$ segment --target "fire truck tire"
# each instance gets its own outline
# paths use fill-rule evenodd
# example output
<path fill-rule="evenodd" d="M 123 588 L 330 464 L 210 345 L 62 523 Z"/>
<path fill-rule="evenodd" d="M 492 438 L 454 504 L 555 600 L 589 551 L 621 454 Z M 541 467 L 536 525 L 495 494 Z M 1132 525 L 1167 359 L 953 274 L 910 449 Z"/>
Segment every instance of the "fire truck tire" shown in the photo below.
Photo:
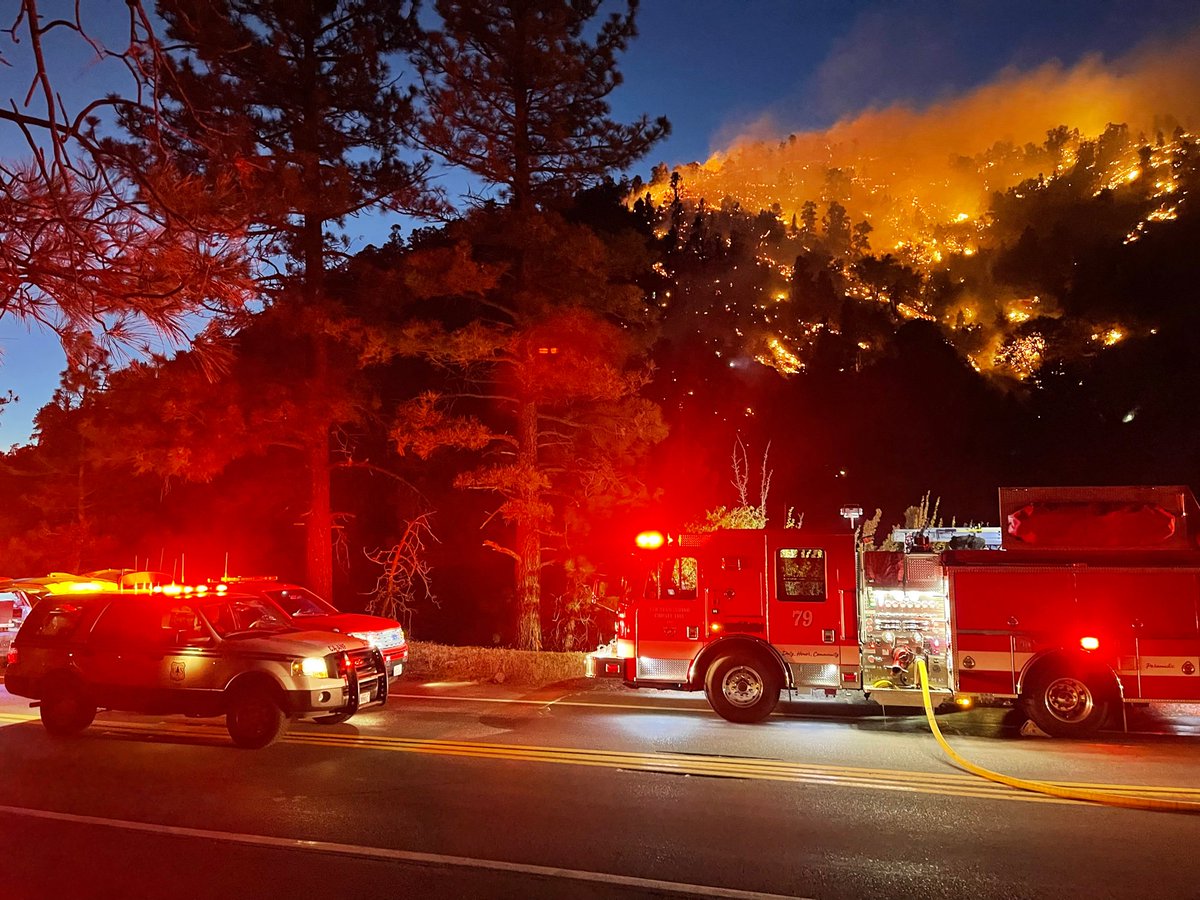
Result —
<path fill-rule="evenodd" d="M 88 727 L 93 721 L 98 708 L 89 700 L 83 686 L 77 679 L 71 677 L 57 678 L 48 685 L 40 702 L 39 713 L 43 726 L 48 733 L 57 737 L 65 737 L 77 735 Z"/>
<path fill-rule="evenodd" d="M 1048 667 L 1034 674 L 1022 699 L 1024 711 L 1043 732 L 1058 737 L 1084 737 L 1095 733 L 1107 718 L 1110 708 L 1110 691 L 1105 679 L 1099 674 L 1066 667 Z"/>
<path fill-rule="evenodd" d="M 754 723 L 766 719 L 778 704 L 781 687 L 779 675 L 768 662 L 748 653 L 734 653 L 718 658 L 708 669 L 705 680 L 705 693 L 712 708 L 726 720 L 738 723 Z"/>
<path fill-rule="evenodd" d="M 230 697 L 226 712 L 226 724 L 228 732 L 236 745 L 245 749 L 261 749 L 275 742 L 284 732 L 287 721 L 286 715 L 270 690 L 263 686 L 254 685 L 237 690 Z"/>

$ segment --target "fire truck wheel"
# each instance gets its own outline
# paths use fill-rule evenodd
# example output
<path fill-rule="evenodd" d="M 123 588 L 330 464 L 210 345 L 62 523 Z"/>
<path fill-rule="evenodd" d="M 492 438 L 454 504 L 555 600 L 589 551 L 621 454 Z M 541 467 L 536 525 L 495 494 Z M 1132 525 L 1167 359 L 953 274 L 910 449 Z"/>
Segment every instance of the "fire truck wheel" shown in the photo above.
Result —
<path fill-rule="evenodd" d="M 1035 675 L 1023 699 L 1025 712 L 1036 725 L 1048 734 L 1061 737 L 1084 737 L 1097 731 L 1108 715 L 1109 703 L 1101 678 L 1095 674 L 1063 669 L 1048 669 Z"/>
<path fill-rule="evenodd" d="M 236 691 L 230 698 L 226 712 L 226 723 L 228 732 L 236 745 L 248 749 L 261 749 L 271 744 L 283 733 L 287 717 L 269 690 L 261 686 L 251 686 Z"/>
<path fill-rule="evenodd" d="M 728 721 L 740 723 L 755 723 L 767 718 L 777 705 L 781 689 L 779 675 L 764 661 L 746 653 L 735 653 L 719 658 L 708 670 L 705 681 L 706 696 L 714 710 Z"/>
<path fill-rule="evenodd" d="M 81 684 L 75 678 L 60 678 L 49 684 L 40 703 L 39 711 L 42 724 L 49 734 L 60 737 L 73 736 L 85 730 L 93 721 L 98 708 L 88 699 Z"/>

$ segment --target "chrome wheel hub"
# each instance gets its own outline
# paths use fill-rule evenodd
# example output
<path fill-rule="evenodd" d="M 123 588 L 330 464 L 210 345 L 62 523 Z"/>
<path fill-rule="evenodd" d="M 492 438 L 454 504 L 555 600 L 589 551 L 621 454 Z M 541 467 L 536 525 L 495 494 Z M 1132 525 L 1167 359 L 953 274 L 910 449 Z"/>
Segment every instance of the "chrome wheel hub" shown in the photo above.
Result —
<path fill-rule="evenodd" d="M 1091 692 L 1085 683 L 1073 677 L 1066 676 L 1055 679 L 1047 687 L 1045 693 L 1045 706 L 1048 712 L 1060 721 L 1067 723 L 1076 723 L 1086 718 L 1094 707 L 1094 700 Z"/>
<path fill-rule="evenodd" d="M 726 673 L 722 682 L 722 692 L 726 700 L 737 707 L 751 707 L 760 700 L 764 692 L 764 685 L 761 676 L 752 668 L 745 666 L 736 666 Z"/>

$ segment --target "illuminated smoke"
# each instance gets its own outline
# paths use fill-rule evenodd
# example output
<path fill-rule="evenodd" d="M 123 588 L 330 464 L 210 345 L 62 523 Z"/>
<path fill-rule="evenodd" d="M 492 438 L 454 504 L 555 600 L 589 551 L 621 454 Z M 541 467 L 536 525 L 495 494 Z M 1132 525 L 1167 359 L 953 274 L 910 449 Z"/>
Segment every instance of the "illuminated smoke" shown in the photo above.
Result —
<path fill-rule="evenodd" d="M 679 167 L 682 198 L 693 203 L 703 198 L 709 210 L 719 208 L 727 196 L 745 210 L 776 209 L 783 224 L 801 216 L 805 200 L 824 210 L 833 200 L 845 207 L 849 222 L 868 221 L 872 254 L 888 253 L 927 276 L 998 246 L 985 214 L 994 195 L 1024 184 L 1047 185 L 1076 169 L 1082 142 L 1096 142 L 1111 122 L 1127 125 L 1127 131 L 1113 133 L 1118 151 L 1088 166 L 1094 192 L 1142 190 L 1152 205 L 1124 236 L 1127 244 L 1141 239 L 1147 231 L 1175 218 L 1186 194 L 1173 173 L 1174 141 L 1194 142 L 1192 122 L 1200 117 L 1200 30 L 1171 43 L 1147 46 L 1111 64 L 1093 56 L 1070 68 L 1051 62 L 1030 71 L 1004 71 L 991 84 L 920 110 L 900 106 L 868 111 L 821 131 L 788 134 L 762 120 L 705 162 Z M 1035 373 L 1045 348 L 1043 339 L 1019 329 L 1036 316 L 1057 316 L 1055 298 L 987 293 L 957 296 L 949 309 L 934 309 L 917 297 L 891 304 L 896 316 L 934 320 L 963 338 L 956 342 L 973 365 L 985 371 L 995 367 L 1024 379 Z M 782 343 L 777 335 L 758 337 L 768 348 L 758 359 L 786 373 L 803 369 L 802 346 Z M 848 260 L 841 270 L 843 295 L 865 302 L 892 303 L 887 295 L 855 278 Z M 1110 347 L 1129 332 L 1125 326 L 1095 323 L 1097 344 Z M 670 202 L 671 186 L 660 179 L 649 191 L 658 205 Z M 759 261 L 786 276 L 796 254 Z"/>

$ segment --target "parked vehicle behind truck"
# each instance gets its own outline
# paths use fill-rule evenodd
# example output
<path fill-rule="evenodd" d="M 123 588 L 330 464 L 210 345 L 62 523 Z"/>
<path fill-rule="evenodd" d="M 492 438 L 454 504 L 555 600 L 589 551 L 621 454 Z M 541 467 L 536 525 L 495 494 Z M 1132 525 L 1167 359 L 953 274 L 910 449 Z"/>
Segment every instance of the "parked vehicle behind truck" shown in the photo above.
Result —
<path fill-rule="evenodd" d="M 365 641 L 382 653 L 390 678 L 397 678 L 402 675 L 410 654 L 403 626 L 394 619 L 372 614 L 344 612 L 328 601 L 303 586 L 280 581 L 274 577 L 253 576 L 249 577 L 227 577 L 211 585 L 212 589 L 222 588 L 263 597 L 288 621 L 297 628 L 337 632 L 350 635 Z"/>
<path fill-rule="evenodd" d="M 715 711 L 732 722 L 759 722 L 773 711 L 782 691 L 855 692 L 885 706 L 920 706 L 916 659 L 925 659 L 934 702 L 1020 705 L 1043 730 L 1059 736 L 1089 735 L 1124 704 L 1200 702 L 1200 554 L 1194 528 L 1200 511 L 1189 488 L 1174 487 L 1008 488 L 1000 490 L 1001 550 L 930 550 L 917 541 L 915 551 L 883 551 L 859 547 L 852 532 L 821 533 L 803 529 L 731 530 L 641 538 L 642 577 L 630 585 L 619 606 L 616 636 L 586 661 L 589 676 L 621 678 L 627 686 L 703 690 Z"/>

